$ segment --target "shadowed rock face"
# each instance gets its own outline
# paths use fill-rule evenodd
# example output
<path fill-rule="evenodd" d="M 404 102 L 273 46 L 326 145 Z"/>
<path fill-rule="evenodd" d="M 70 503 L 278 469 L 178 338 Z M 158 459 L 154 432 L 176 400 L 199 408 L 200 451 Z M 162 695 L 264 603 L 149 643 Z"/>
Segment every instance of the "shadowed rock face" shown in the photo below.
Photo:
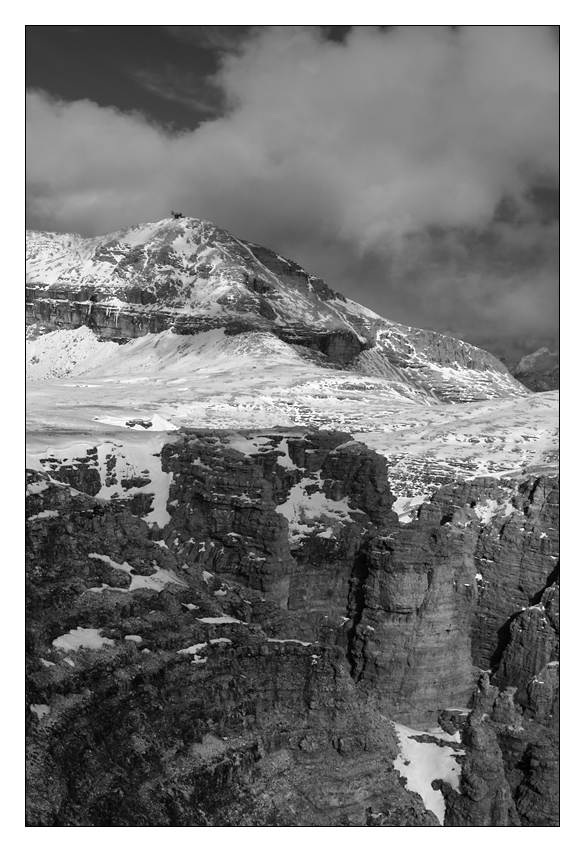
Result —
<path fill-rule="evenodd" d="M 483 478 L 438 490 L 429 503 L 421 505 L 417 521 L 370 541 L 363 586 L 363 605 L 352 652 L 357 680 L 369 683 L 388 711 L 415 723 L 429 721 L 442 697 L 453 706 L 466 706 L 473 688 L 477 670 L 496 665 L 508 640 L 508 623 L 514 614 L 541 597 L 558 565 L 558 482 L 544 477 L 517 483 Z M 526 676 L 531 676 L 542 667 L 526 663 Z M 488 552 L 496 558 L 489 560 L 483 555 Z M 514 678 L 501 684 L 519 682 Z"/>
<path fill-rule="evenodd" d="M 466 747 L 462 767 L 460 795 L 455 794 L 448 785 L 441 785 L 447 803 L 445 825 L 454 826 L 557 826 L 559 822 L 559 739 L 558 662 L 550 662 L 532 678 L 527 695 L 519 697 L 516 687 L 508 687 L 502 691 L 490 683 L 488 673 L 482 675 L 472 701 L 472 711 L 461 726 L 462 740 Z"/>
<path fill-rule="evenodd" d="M 204 433 L 190 434 L 162 451 L 162 464 L 174 474 L 169 499 L 176 504 L 164 533 L 167 543 L 174 544 L 185 559 L 205 569 L 258 589 L 284 612 L 295 636 L 315 638 L 323 631 L 337 630 L 339 619 L 345 615 L 352 574 L 366 542 L 391 515 L 392 496 L 388 488 L 385 460 L 344 433 L 324 432 L 295 436 L 269 434 L 250 436 L 248 454 L 238 451 L 235 436 Z"/>
<path fill-rule="evenodd" d="M 531 477 L 518 483 L 517 491 L 510 492 L 504 510 L 482 529 L 478 542 L 478 571 L 482 575 L 479 584 L 479 600 L 473 627 L 473 641 L 474 655 L 478 665 L 486 669 L 499 664 L 503 649 L 509 640 L 509 624 L 506 613 L 516 613 L 539 602 L 545 588 L 553 582 L 559 571 L 559 479 L 554 477 Z"/>
<path fill-rule="evenodd" d="M 451 706 L 465 705 L 473 692 L 477 668 L 487 668 L 501 655 L 511 617 L 542 595 L 558 560 L 558 493 L 556 479 L 534 478 L 522 483 L 486 479 L 440 489 L 428 504 L 421 507 L 416 521 L 403 527 L 396 522 L 383 459 L 342 433 L 318 433 L 289 439 L 278 436 L 244 459 L 228 442 L 206 434 L 189 436 L 163 451 L 163 461 L 174 473 L 171 499 L 178 501 L 164 536 L 170 545 L 173 541 L 188 561 L 195 559 L 204 568 L 260 589 L 284 611 L 298 635 L 306 638 L 327 637 L 346 646 L 352 673 L 362 687 L 378 696 L 384 712 L 414 724 L 430 721 L 441 701 Z M 279 509 L 299 489 L 298 482 L 336 500 L 349 499 L 350 512 L 341 527 L 327 514 L 305 519 L 298 535 Z M 278 464 L 283 445 L 296 470 Z M 335 619 L 347 619 L 341 629 Z"/>
<path fill-rule="evenodd" d="M 559 389 L 560 377 L 559 352 L 550 352 L 548 348 L 542 347 L 532 354 L 524 356 L 511 371 L 515 378 L 531 390 L 538 392 Z"/>
<path fill-rule="evenodd" d="M 159 463 L 172 477 L 167 504 L 169 520 L 161 530 L 131 514 L 145 509 L 125 499 L 102 501 L 70 490 L 94 491 L 82 464 L 64 471 L 62 485 L 32 472 L 28 502 L 28 692 L 30 747 L 30 825 L 436 825 L 416 795 L 404 790 L 392 765 L 398 751 L 389 720 L 432 726 L 443 708 L 472 706 L 471 715 L 443 714 L 443 725 L 462 728 L 464 750 L 461 792 L 443 783 L 447 825 L 554 825 L 557 815 L 556 785 L 558 680 L 558 483 L 556 477 L 463 482 L 440 489 L 409 524 L 398 524 L 383 458 L 342 432 L 273 431 L 241 433 L 186 430 L 163 447 Z M 66 653 L 51 643 L 81 627 L 114 642 Z M 61 476 L 53 458 L 51 477 Z"/>
<path fill-rule="evenodd" d="M 152 532 L 121 503 L 99 501 L 31 472 L 27 548 L 27 645 L 28 825 L 35 826 L 287 826 L 367 825 L 368 813 L 385 813 L 394 825 L 437 825 L 436 817 L 425 810 L 419 797 L 405 790 L 393 768 L 398 746 L 392 725 L 364 697 L 351 679 L 343 651 L 332 644 L 296 642 L 285 630 L 274 640 L 280 610 L 252 588 L 212 578 L 151 538 Z M 88 645 L 60 651 L 54 641 L 81 632 L 94 634 Z"/>
<path fill-rule="evenodd" d="M 28 287 L 30 298 L 28 304 L 29 320 L 44 324 L 47 330 L 74 329 L 84 325 L 90 328 L 103 340 L 112 340 L 121 344 L 148 334 L 158 334 L 169 329 L 178 334 L 192 335 L 222 327 L 228 335 L 269 331 L 284 342 L 300 346 L 322 353 L 334 364 L 347 364 L 370 346 L 352 330 L 315 330 L 301 326 L 285 327 L 271 324 L 270 308 L 260 303 L 257 317 L 240 318 L 181 315 L 160 305 L 152 307 L 154 299 L 150 293 L 143 291 L 135 293 L 127 292 L 128 302 L 124 307 L 101 306 L 97 301 L 82 302 L 68 297 L 66 293 L 60 294 L 64 298 L 58 298 L 53 293 L 36 295 L 36 290 Z M 145 310 L 133 308 L 133 304 L 151 306 Z"/>
<path fill-rule="evenodd" d="M 539 708 L 541 701 L 548 697 L 548 691 L 553 675 L 559 674 L 555 666 L 559 658 L 559 585 L 555 582 L 540 594 L 540 602 L 523 610 L 512 618 L 510 623 L 509 638 L 503 652 L 494 682 L 501 688 L 512 684 L 517 690 L 517 700 L 525 704 L 535 703 L 535 710 Z M 554 666 L 549 671 L 549 665 Z"/>

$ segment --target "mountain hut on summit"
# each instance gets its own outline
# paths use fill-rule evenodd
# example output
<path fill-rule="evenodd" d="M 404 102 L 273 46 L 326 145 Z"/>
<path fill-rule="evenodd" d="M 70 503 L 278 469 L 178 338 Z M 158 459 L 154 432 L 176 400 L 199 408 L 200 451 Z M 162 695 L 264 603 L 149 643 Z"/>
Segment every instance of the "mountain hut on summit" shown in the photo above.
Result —
<path fill-rule="evenodd" d="M 172 215 L 174 219 L 177 219 L 184 218 L 184 215 L 181 213 L 175 213 L 175 212 L 171 210 Z"/>

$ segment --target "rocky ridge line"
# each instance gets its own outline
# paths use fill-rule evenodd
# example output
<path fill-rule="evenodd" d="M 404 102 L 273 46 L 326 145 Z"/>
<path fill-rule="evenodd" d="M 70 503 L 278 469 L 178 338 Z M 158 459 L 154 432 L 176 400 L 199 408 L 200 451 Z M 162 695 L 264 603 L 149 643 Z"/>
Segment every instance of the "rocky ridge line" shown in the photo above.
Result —
<path fill-rule="evenodd" d="M 89 327 L 102 339 L 122 343 L 147 334 L 159 334 L 170 329 L 179 334 L 193 335 L 220 328 L 228 335 L 268 332 L 284 342 L 321 359 L 322 366 L 345 366 L 360 373 L 396 378 L 416 386 L 432 398 L 459 401 L 522 395 L 524 391 L 497 358 L 471 345 L 433 332 L 409 328 L 389 321 L 330 289 L 322 280 L 308 274 L 298 264 L 260 246 L 238 239 L 209 223 L 191 218 L 139 225 L 104 237 L 83 239 L 79 236 L 33 232 L 28 234 L 27 320 L 40 331 Z"/>

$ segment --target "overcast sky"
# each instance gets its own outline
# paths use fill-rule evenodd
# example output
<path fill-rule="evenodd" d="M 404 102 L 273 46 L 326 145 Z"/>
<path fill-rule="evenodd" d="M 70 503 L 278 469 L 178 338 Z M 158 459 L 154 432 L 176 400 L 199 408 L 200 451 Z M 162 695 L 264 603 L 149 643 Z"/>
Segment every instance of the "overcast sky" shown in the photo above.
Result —
<path fill-rule="evenodd" d="M 395 321 L 445 331 L 484 345 L 490 340 L 556 337 L 558 325 L 558 41 L 556 29 L 545 27 L 191 27 L 31 26 L 27 28 L 27 227 L 93 235 L 168 216 L 171 208 L 211 221 L 239 236 L 265 245 L 292 258 L 342 292 Z"/>

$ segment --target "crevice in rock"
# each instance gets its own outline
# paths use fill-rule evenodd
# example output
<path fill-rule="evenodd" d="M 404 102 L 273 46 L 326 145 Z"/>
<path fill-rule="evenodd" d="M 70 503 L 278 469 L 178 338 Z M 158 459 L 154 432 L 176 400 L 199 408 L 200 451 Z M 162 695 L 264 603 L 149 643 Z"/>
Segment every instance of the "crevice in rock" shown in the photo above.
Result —
<path fill-rule="evenodd" d="M 347 644 L 346 657 L 350 666 L 350 676 L 359 683 L 361 671 L 357 671 L 359 665 L 363 670 L 363 660 L 355 653 L 355 645 L 357 628 L 362 619 L 366 601 L 366 581 L 369 573 L 366 547 L 362 547 L 356 555 L 353 566 L 352 574 L 350 578 L 347 609 L 347 613 L 351 620 L 351 626 L 347 632 Z"/>
<path fill-rule="evenodd" d="M 510 628 L 512 623 L 519 613 L 517 612 L 510 616 L 498 630 L 497 633 L 498 640 L 496 648 L 490 660 L 490 669 L 495 672 L 499 665 L 506 647 L 510 639 Z"/>

